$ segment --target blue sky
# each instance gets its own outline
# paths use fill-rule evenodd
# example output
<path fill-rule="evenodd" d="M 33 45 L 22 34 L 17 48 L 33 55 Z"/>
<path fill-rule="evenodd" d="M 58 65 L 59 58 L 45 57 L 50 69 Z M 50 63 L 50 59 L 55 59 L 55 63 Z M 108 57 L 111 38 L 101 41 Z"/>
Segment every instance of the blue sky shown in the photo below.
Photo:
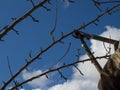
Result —
<path fill-rule="evenodd" d="M 25 60 L 29 58 L 29 52 L 32 52 L 32 56 L 34 56 L 39 52 L 41 48 L 45 48 L 52 43 L 51 37 L 50 36 L 50 32 L 53 27 L 54 27 L 55 19 L 55 5 L 55 0 L 52 0 L 52 4 L 50 5 L 47 4 L 45 5 L 52 10 L 48 12 L 44 9 L 40 8 L 31 14 L 35 17 L 35 18 L 39 20 L 39 23 L 33 22 L 31 18 L 29 17 L 28 17 L 24 20 L 15 26 L 15 29 L 19 31 L 20 34 L 18 35 L 17 36 L 15 32 L 11 31 L 2 39 L 6 40 L 4 42 L 0 42 L 0 62 L 1 60 L 0 67 L 0 73 L 1 71 L 0 80 L 1 85 L 2 85 L 2 81 L 7 81 L 10 76 L 10 75 L 7 63 L 7 55 L 9 58 L 10 62 L 13 73 L 14 73 L 26 63 Z M 61 35 L 61 31 L 65 34 L 79 27 L 83 24 L 93 19 L 97 15 L 101 13 L 98 10 L 93 4 L 91 0 L 75 0 L 75 3 L 69 4 L 71 3 L 63 3 L 62 0 L 58 0 L 58 20 L 56 29 L 54 35 L 55 33 L 55 39 L 59 38 Z M 41 61 L 37 60 L 29 66 L 30 73 L 31 72 L 36 71 L 38 70 L 43 71 L 51 67 L 65 52 L 66 51 L 69 44 L 71 41 L 71 48 L 69 52 L 65 58 L 61 61 L 59 65 L 63 63 L 68 63 L 72 62 L 76 60 L 77 48 L 81 48 L 79 40 L 75 39 L 71 36 L 63 40 L 64 44 L 59 43 L 45 53 L 41 56 Z M 32 7 L 30 2 L 28 2 L 25 0 L 11 0 L 13 1 L 7 0 L 1 0 L 0 3 L 0 12 L 1 10 L 0 19 L 0 29 L 4 28 L 3 27 L 12 23 L 12 18 L 16 17 L 17 18 L 24 14 L 26 12 Z M 95 34 L 99 35 L 100 34 L 106 30 L 105 26 L 109 26 L 117 28 L 117 29 L 120 28 L 119 21 L 120 17 L 120 12 L 117 12 L 111 16 L 109 15 L 104 16 L 100 21 L 99 25 L 96 27 L 95 25 L 91 25 L 87 27 L 84 31 L 88 33 Z M 64 83 L 64 80 L 61 80 L 60 76 L 57 77 L 58 74 L 54 73 L 49 76 L 51 77 L 49 82 L 47 85 L 43 85 L 45 89 L 45 87 L 50 87 L 56 84 L 60 83 Z M 68 77 L 70 81 L 71 79 L 73 74 L 73 69 L 71 68 L 63 70 L 63 71 L 66 77 Z M 38 87 L 36 87 L 29 85 L 25 85 L 26 90 L 27 90 Z M 21 81 L 23 74 L 21 74 L 16 80 Z M 33 0 L 36 4 L 42 0 Z M 84 54 L 84 50 L 81 50 L 81 53 Z M 106 6 L 102 6 L 103 9 Z M 56 90 L 54 89 L 49 89 L 52 90 Z M 29 75 L 29 72 L 25 72 L 28 73 Z"/>

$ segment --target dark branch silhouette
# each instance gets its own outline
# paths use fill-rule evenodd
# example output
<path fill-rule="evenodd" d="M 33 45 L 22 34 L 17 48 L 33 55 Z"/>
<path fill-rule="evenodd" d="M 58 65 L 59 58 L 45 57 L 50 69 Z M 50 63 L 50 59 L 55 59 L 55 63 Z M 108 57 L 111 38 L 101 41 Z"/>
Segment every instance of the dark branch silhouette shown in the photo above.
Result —
<path fill-rule="evenodd" d="M 28 61 L 25 65 L 21 66 L 23 67 L 19 69 L 13 76 L 14 77 L 12 77 L 7 81 L 5 83 L 1 88 L 3 90 L 7 87 L 7 85 L 11 83 L 11 81 L 15 78 L 24 70 L 32 63 L 36 60 L 40 58 L 40 56 L 46 52 L 50 49 L 55 45 L 64 39 L 71 35 L 76 31 L 74 30 L 79 30 L 77 31 L 81 30 L 90 25 L 97 21 L 105 15 L 109 13 L 107 12 L 110 12 L 114 10 L 120 6 L 120 4 L 118 4 L 114 6 L 102 13 L 96 17 L 92 20 L 85 24 L 70 32 L 64 35 L 55 41 L 53 42 L 49 45 L 47 45 L 49 46 L 44 49 L 42 51 L 41 49 L 39 53 L 29 60 Z M 35 10 L 36 9 L 31 9 L 29 12 L 22 16 L 26 16 L 29 15 L 31 13 L 33 13 L 31 12 Z M 46 0 L 42 2 L 35 7 L 38 8 L 38 7 L 48 1 Z M 17 22 L 17 23 L 21 21 L 21 19 L 19 19 L 15 21 Z M 5 30 L 9 31 L 10 27 L 9 27 Z M 12 29 L 15 24 L 16 26 L 16 23 L 12 25 Z M 5 35 L 3 34 L 0 35 L 1 36 L 3 37 Z M 5 33 L 4 31 L 3 33 Z"/>
<path fill-rule="evenodd" d="M 0 34 L 0 39 L 1 41 L 3 37 L 11 30 L 19 23 L 26 18 L 34 11 L 40 7 L 44 6 L 42 5 L 48 2 L 50 0 L 43 0 L 43 1 L 36 5 L 28 11 L 23 15 L 22 16 L 18 18 L 14 21 L 13 22 L 12 24 L 4 28 L 4 29 Z"/>
<path fill-rule="evenodd" d="M 64 68 L 72 66 L 79 63 L 83 63 L 91 60 L 92 59 L 86 59 L 82 60 L 78 61 L 78 60 L 75 62 L 69 64 L 65 64 L 57 68 L 51 69 L 47 71 L 43 72 L 43 73 L 33 77 L 18 84 L 16 85 L 18 86 L 15 86 L 9 90 L 13 90 L 17 88 L 18 87 L 22 86 L 23 84 L 27 84 L 26 83 L 38 78 L 45 75 L 49 74 L 49 73 L 57 71 Z M 106 56 L 95 57 L 95 59 L 100 59 L 110 57 L 110 55 L 108 56 L 104 55 Z"/>
<path fill-rule="evenodd" d="M 99 37 L 97 36 L 91 36 L 88 34 L 81 32 L 81 35 L 79 35 L 81 30 L 83 30 L 89 26 L 92 25 L 98 26 L 102 17 L 106 15 L 111 15 L 115 12 L 116 12 L 120 11 L 118 9 L 120 6 L 120 0 L 103 1 L 93 0 L 91 1 L 93 2 L 95 7 L 99 10 L 101 14 L 98 15 L 93 19 L 82 25 L 81 25 L 75 29 L 71 30 L 70 32 L 66 33 L 61 32 L 61 36 L 59 38 L 55 39 L 54 34 L 55 31 L 58 23 L 58 5 L 59 0 L 56 0 L 56 11 L 54 24 L 53 28 L 50 32 L 50 36 L 51 36 L 53 42 L 50 44 L 45 48 L 41 48 L 37 54 L 33 55 L 32 56 L 32 52 L 29 53 L 29 58 L 24 60 L 26 63 L 18 70 L 16 71 L 18 72 L 13 73 L 11 67 L 10 62 L 8 56 L 7 59 L 8 66 L 10 73 L 11 76 L 7 81 L 3 81 L 3 84 L 0 90 L 5 90 L 13 81 L 14 85 L 9 89 L 12 90 L 17 90 L 25 84 L 41 77 L 42 76 L 46 76 L 46 78 L 49 78 L 49 73 L 56 72 L 58 72 L 62 79 L 63 79 L 66 81 L 67 81 L 67 77 L 63 74 L 62 69 L 66 68 L 67 67 L 73 67 L 81 74 L 79 75 L 84 75 L 81 70 L 76 65 L 76 64 L 85 62 L 90 61 L 94 64 L 99 73 L 101 77 L 101 78 L 98 85 L 99 89 L 100 90 L 118 90 L 118 87 L 120 90 L 120 85 L 119 81 L 120 81 L 118 78 L 120 78 L 120 72 L 118 69 L 120 68 L 118 64 L 117 64 L 118 58 L 116 58 L 116 53 L 112 55 L 107 54 L 103 56 L 101 56 L 95 57 L 89 48 L 84 40 L 84 37 L 91 40 L 91 37 Z M 61 41 L 71 36 L 73 36 L 80 39 L 83 45 L 83 47 L 86 51 L 87 55 L 88 53 L 89 58 L 84 60 L 79 61 L 79 60 L 76 61 L 68 64 L 64 64 L 58 67 L 52 67 L 52 69 L 49 69 L 40 74 L 37 75 L 26 80 L 20 82 L 16 81 L 16 79 L 25 69 L 28 70 L 28 66 L 32 64 L 34 62 L 38 60 L 41 60 L 41 55 L 42 55 L 59 43 L 65 43 Z M 51 8 L 47 7 L 46 4 L 52 5 L 51 0 L 43 0 L 41 1 L 37 4 L 34 3 L 33 0 L 26 0 L 28 1 L 32 4 L 32 8 L 28 10 L 28 11 L 18 18 L 14 17 L 10 18 L 12 19 L 12 23 L 8 25 L 5 25 L 0 31 L 0 41 L 3 41 L 3 38 L 7 35 L 9 31 L 13 31 L 18 35 L 19 35 L 19 31 L 16 30 L 15 27 L 18 24 L 28 17 L 30 17 L 34 22 L 38 22 L 40 21 L 35 18 L 37 17 L 32 16 L 32 13 L 39 8 L 44 9 L 47 11 L 51 11 Z M 100 58 L 104 58 L 108 59 L 108 61 L 103 69 L 97 61 L 97 59 L 102 59 Z M 58 64 L 63 58 L 67 55 L 71 48 L 71 44 L 70 42 L 66 51 L 63 55 L 54 65 Z M 114 44 L 116 52 L 118 53 L 118 43 L 113 43 L 117 40 L 112 40 L 111 38 L 106 40 L 106 38 L 103 39 L 106 41 L 108 42 L 106 43 L 112 43 Z M 104 8 L 106 9 L 105 11 L 99 6 L 104 5 L 109 5 L 114 4 L 109 8 Z M 79 59 L 80 55 L 80 49 L 78 49 L 77 59 Z M 68 0 L 69 3 L 75 3 L 75 0 Z M 104 46 L 106 50 L 108 54 L 109 53 L 111 49 L 109 47 L 109 50 L 106 49 L 105 44 Z M 83 37 L 83 34 L 84 35 L 86 36 Z M 117 61 L 113 61 L 116 59 Z M 65 0 L 62 1 L 65 2 Z"/>

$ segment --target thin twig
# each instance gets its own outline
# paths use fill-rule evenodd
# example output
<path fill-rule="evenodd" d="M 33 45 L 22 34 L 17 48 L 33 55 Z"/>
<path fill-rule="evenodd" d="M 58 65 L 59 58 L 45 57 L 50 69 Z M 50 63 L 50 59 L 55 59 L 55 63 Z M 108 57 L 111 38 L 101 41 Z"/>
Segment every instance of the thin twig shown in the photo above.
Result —
<path fill-rule="evenodd" d="M 42 6 L 46 11 L 50 11 L 52 10 L 47 7 L 43 5 Z"/>
<path fill-rule="evenodd" d="M 71 44 L 70 42 L 66 51 L 63 56 L 59 59 L 58 58 L 57 62 L 52 65 L 53 66 L 58 65 L 56 64 L 60 63 L 61 60 L 67 55 L 70 50 L 71 46 Z"/>
<path fill-rule="evenodd" d="M 115 3 L 120 3 L 120 0 L 112 0 L 110 1 L 111 0 L 107 1 L 99 2 L 99 4 L 104 4 Z"/>
<path fill-rule="evenodd" d="M 17 19 L 12 23 L 9 25 L 8 26 L 8 27 L 4 29 L 2 33 L 0 33 L 0 39 L 1 41 L 3 37 L 11 30 L 19 23 L 29 16 L 30 14 L 39 8 L 43 6 L 41 5 L 43 5 L 49 1 L 50 0 L 43 0 L 43 1 L 39 3 L 33 7 L 23 15 Z"/>
<path fill-rule="evenodd" d="M 33 7 L 35 7 L 33 0 L 28 0 L 26 1 L 30 1 Z"/>
<path fill-rule="evenodd" d="M 90 25 L 94 23 L 93 22 L 97 21 L 102 17 L 107 14 L 106 12 L 108 11 L 106 11 L 102 13 L 96 17 L 92 20 L 85 24 L 84 23 L 84 27 L 83 25 L 78 28 L 64 35 L 54 42 L 53 42 L 47 47 L 41 51 L 29 61 L 29 62 L 22 66 L 22 68 L 21 68 L 13 75 L 14 76 L 9 79 L 8 78 L 8 82 L 7 80 L 6 83 L 0 88 L 1 90 L 5 90 L 5 88 L 6 88 L 8 84 L 10 84 L 13 79 L 15 78 L 25 69 L 32 63 L 36 60 L 44 53 L 50 49 L 52 47 L 58 43 L 62 40 L 71 35 L 75 32 L 75 30 L 81 30 Z M 21 19 L 16 21 L 18 22 L 16 23 L 15 22 L 12 26 L 10 26 L 8 30 L 7 28 L 3 34 L 0 34 L 0 40 L 9 30 L 10 32 L 11 27 L 13 28 L 16 24 L 21 21 Z M 119 7 L 120 5 L 119 3 L 118 5 L 116 5 L 112 7 L 109 9 L 107 10 L 111 11 Z M 47 2 L 49 0 L 45 0 L 39 4 L 36 8 L 37 8 L 41 5 Z M 28 16 L 30 12 L 31 14 L 34 10 L 33 8 L 32 11 L 31 9 L 27 15 Z M 25 15 L 26 17 L 26 14 Z"/>
<path fill-rule="evenodd" d="M 82 76 L 84 75 L 80 69 L 74 64 L 73 66 L 77 69 Z"/>
<path fill-rule="evenodd" d="M 8 67 L 10 72 L 11 78 L 13 75 L 13 74 L 10 63 L 9 58 L 7 55 L 7 59 Z M 13 82 L 15 86 L 17 85 L 17 81 L 13 79 Z M 18 88 L 15 89 L 18 90 Z"/>
<path fill-rule="evenodd" d="M 67 79 L 58 68 L 57 72 L 58 71 L 62 79 L 63 78 L 66 82 L 67 80 Z"/>
<path fill-rule="evenodd" d="M 55 19 L 54 26 L 50 33 L 50 35 L 53 41 L 55 41 L 54 35 L 53 34 L 55 31 L 57 26 L 58 18 L 58 0 L 56 0 L 56 12 Z"/>
<path fill-rule="evenodd" d="M 80 56 L 81 55 L 80 50 L 81 49 L 77 49 L 77 55 L 76 56 L 78 60 Z"/>
<path fill-rule="evenodd" d="M 85 62 L 90 61 L 92 60 L 89 58 L 87 59 L 77 61 L 79 60 L 77 60 L 74 62 L 69 64 L 65 64 L 57 68 L 51 69 L 49 69 L 49 70 L 42 73 L 38 75 L 24 81 L 18 84 L 16 84 L 18 85 L 13 87 L 9 90 L 14 90 L 15 88 L 20 87 L 20 86 L 25 84 L 26 83 L 38 78 L 40 78 L 40 77 L 50 73 L 53 72 L 57 71 L 64 68 L 72 66 L 76 64 Z M 105 54 L 105 56 L 95 57 L 95 59 L 105 58 L 110 57 L 110 55 L 106 56 Z"/>
<path fill-rule="evenodd" d="M 18 35 L 19 35 L 19 31 L 18 31 L 13 28 L 12 30 Z"/>
<path fill-rule="evenodd" d="M 98 1 L 94 0 L 92 0 L 95 6 L 96 8 L 97 6 L 97 8 L 101 13 L 102 9 L 99 7 L 100 3 Z"/>
<path fill-rule="evenodd" d="M 39 22 L 39 20 L 38 20 L 34 17 L 31 15 L 29 15 L 32 19 L 34 22 Z"/>
<path fill-rule="evenodd" d="M 76 2 L 73 0 L 68 0 L 68 2 L 72 3 Z"/>
<path fill-rule="evenodd" d="M 110 54 L 111 48 L 110 47 L 107 49 L 104 42 L 103 41 L 103 45 L 107 53 L 106 52 L 107 55 Z M 110 43 L 109 44 L 110 46 Z"/>

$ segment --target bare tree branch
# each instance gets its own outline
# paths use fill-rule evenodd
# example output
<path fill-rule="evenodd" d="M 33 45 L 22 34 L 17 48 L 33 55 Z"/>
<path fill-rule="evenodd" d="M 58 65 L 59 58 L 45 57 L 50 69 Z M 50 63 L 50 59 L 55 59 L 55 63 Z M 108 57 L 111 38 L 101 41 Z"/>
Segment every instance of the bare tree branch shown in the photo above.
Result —
<path fill-rule="evenodd" d="M 18 31 L 13 28 L 12 30 L 18 35 L 19 35 L 19 31 Z"/>
<path fill-rule="evenodd" d="M 39 22 L 39 20 L 38 20 L 34 17 L 31 15 L 29 15 L 32 19 L 34 22 Z"/>
<path fill-rule="evenodd" d="M 100 1 L 102 2 L 98 1 L 100 3 L 98 4 L 103 4 L 116 3 L 120 3 L 120 0 L 111 0 L 107 1 Z"/>
<path fill-rule="evenodd" d="M 47 71 L 43 72 L 43 73 L 33 77 L 18 84 L 17 85 L 17 86 L 11 88 L 10 90 L 13 90 L 17 88 L 18 87 L 19 87 L 24 84 L 38 78 L 45 75 L 50 73 L 53 72 L 57 71 L 64 68 L 72 66 L 76 64 L 81 63 L 92 60 L 90 59 L 86 59 L 82 60 L 78 61 L 78 60 L 75 62 L 69 64 L 65 64 L 57 68 L 51 69 Z M 106 56 L 95 57 L 95 59 L 98 59 L 110 57 L 110 55 L 108 56 L 104 55 Z"/>
<path fill-rule="evenodd" d="M 58 43 L 62 40 L 71 35 L 75 32 L 75 30 L 81 30 L 97 21 L 102 17 L 107 14 L 109 13 L 107 12 L 110 12 L 114 10 L 120 6 L 120 4 L 118 4 L 114 6 L 104 12 L 96 17 L 92 20 L 76 29 L 66 34 L 61 37 L 55 41 L 53 42 L 47 47 L 39 52 L 39 53 L 29 60 L 28 61 L 25 65 L 21 66 L 23 67 L 21 68 L 11 77 L 10 78 L 9 80 L 5 82 L 5 83 L 1 88 L 1 90 L 5 90 L 5 89 L 9 83 L 10 84 L 12 81 L 13 79 L 14 81 L 14 77 L 15 78 L 25 69 L 32 63 L 36 60 L 40 58 L 41 55 L 50 49 L 52 48 L 50 47 L 52 47 Z M 5 29 L 4 30 L 0 35 L 0 39 L 2 39 L 5 34 L 7 34 L 8 30 L 9 31 L 16 25 L 21 21 L 31 14 L 32 12 L 47 2 L 48 2 L 48 0 L 44 0 L 44 1 L 40 3 L 30 10 L 25 14 L 21 17 L 15 21 L 14 22 L 14 23 L 9 26 Z M 27 81 L 22 83 L 22 84 L 19 84 L 18 86 L 23 84 L 27 82 L 30 81 L 31 81 L 31 79 Z M 53 70 L 49 72 L 52 72 L 56 70 L 56 69 Z M 39 78 L 41 76 L 40 74 Z M 63 67 L 65 67 L 64 65 Z M 36 76 L 35 78 L 37 78 Z"/>
<path fill-rule="evenodd" d="M 33 7 L 35 7 L 33 0 L 28 0 L 26 1 L 30 1 Z"/>
<path fill-rule="evenodd" d="M 7 57 L 8 67 L 12 78 L 13 74 L 10 63 L 8 55 Z M 17 81 L 13 79 L 13 82 L 15 86 L 17 85 Z M 15 89 L 18 90 L 18 88 Z"/>
<path fill-rule="evenodd" d="M 61 60 L 67 55 L 70 50 L 71 46 L 71 43 L 69 43 L 69 45 L 66 51 L 63 56 L 59 59 L 58 58 L 57 62 L 52 65 L 53 66 L 58 65 L 56 64 L 60 63 Z"/>
<path fill-rule="evenodd" d="M 11 30 L 19 23 L 26 18 L 34 11 L 38 9 L 38 8 L 43 6 L 43 5 L 49 1 L 50 0 L 43 0 L 43 1 L 39 3 L 33 7 L 22 16 L 17 19 L 10 25 L 9 25 L 5 28 L 4 29 L 0 34 L 0 40 Z"/>
<path fill-rule="evenodd" d="M 54 35 L 53 34 L 55 31 L 57 26 L 58 18 L 58 0 L 56 0 L 56 12 L 54 25 L 53 29 L 50 31 L 50 35 L 53 41 L 55 41 Z"/>
<path fill-rule="evenodd" d="M 81 75 L 84 75 L 80 69 L 74 64 L 73 66 L 78 70 Z"/>
<path fill-rule="evenodd" d="M 97 61 L 94 56 L 91 52 L 86 43 L 83 39 L 83 37 L 81 37 L 81 40 L 80 38 L 82 45 L 82 46 L 85 50 L 87 54 L 90 58 L 92 63 L 93 63 L 100 74 L 102 73 L 102 68 Z"/>
<path fill-rule="evenodd" d="M 57 70 L 61 77 L 62 78 L 66 81 L 67 81 L 67 79 L 62 73 L 59 69 Z"/>

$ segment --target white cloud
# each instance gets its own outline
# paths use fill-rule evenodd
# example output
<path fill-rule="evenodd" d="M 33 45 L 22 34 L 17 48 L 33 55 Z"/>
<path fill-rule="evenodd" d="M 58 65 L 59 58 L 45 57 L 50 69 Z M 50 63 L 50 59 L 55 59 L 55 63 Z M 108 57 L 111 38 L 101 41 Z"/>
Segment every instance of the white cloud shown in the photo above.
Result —
<path fill-rule="evenodd" d="M 70 4 L 71 3 L 67 0 L 64 0 L 64 7 L 68 7 Z"/>
<path fill-rule="evenodd" d="M 10 90 L 12 87 L 13 86 L 9 87 L 8 86 L 7 90 Z M 21 90 L 25 90 L 23 87 L 22 89 L 18 89 Z"/>
<path fill-rule="evenodd" d="M 34 90 L 43 90 L 39 88 L 35 88 L 37 89 L 31 89 Z"/>
<path fill-rule="evenodd" d="M 96 85 L 96 83 L 91 83 L 91 81 L 89 80 L 82 80 L 78 79 L 80 80 L 74 79 L 73 80 L 66 82 L 65 83 L 56 85 L 48 89 L 49 90 L 96 90 L 94 88 Z M 83 86 L 85 87 L 82 87 Z M 89 87 L 90 86 L 92 87 Z"/>
<path fill-rule="evenodd" d="M 78 64 L 78 68 L 84 73 L 84 76 L 81 76 L 77 70 L 73 69 L 74 72 L 72 76 L 72 79 L 67 81 L 62 84 L 58 84 L 48 88 L 47 90 L 99 90 L 97 89 L 97 85 L 99 78 L 100 78 L 98 73 L 96 69 L 93 64 L 90 63 L 92 62 L 84 62 L 86 63 L 82 63 Z M 106 51 L 103 45 L 103 42 L 92 40 L 91 41 L 91 47 L 90 45 L 91 51 L 95 52 L 94 55 L 97 56 L 105 55 L 106 53 Z M 120 40 L 120 29 L 118 29 L 114 27 L 106 26 L 106 31 L 105 31 L 100 35 L 106 37 L 111 37 L 113 39 Z M 46 79 L 47 78 L 43 77 L 39 80 L 33 81 L 29 83 L 32 87 L 40 86 L 38 87 L 42 88 L 40 87 L 45 87 L 47 84 Z M 30 78 L 30 77 L 35 75 L 39 73 L 43 73 L 41 71 L 29 72 L 25 71 L 23 74 L 24 79 Z M 99 60 L 99 62 L 103 67 L 106 62 L 106 60 Z M 84 55 L 79 59 L 83 59 L 88 58 L 87 55 Z M 107 49 L 110 45 L 106 43 L 105 44 L 105 45 Z M 112 50 L 111 51 L 112 54 L 114 50 L 113 48 L 113 45 L 111 45 Z M 36 90 L 42 90 L 40 89 L 33 89 Z"/>
<path fill-rule="evenodd" d="M 49 82 L 49 80 L 44 76 L 41 77 L 32 81 L 28 83 L 31 87 L 36 88 L 45 88 Z M 24 80 L 26 80 L 37 75 L 42 73 L 43 72 L 39 70 L 31 72 L 30 72 L 26 70 L 24 70 L 22 76 Z M 40 89 L 32 89 L 35 90 L 42 90 Z"/>
<path fill-rule="evenodd" d="M 92 62 L 85 62 L 87 63 L 82 63 L 78 64 L 78 68 L 84 73 L 84 76 L 80 76 L 79 72 L 76 70 L 74 70 L 73 77 L 71 81 L 65 82 L 66 83 L 56 85 L 48 89 L 51 90 L 99 90 L 97 89 L 97 85 L 99 78 L 100 78 L 98 73 L 93 64 L 90 63 Z M 98 56 L 105 55 L 106 53 L 106 51 L 103 45 L 103 42 L 92 40 L 91 41 L 91 51 L 93 51 L 96 53 L 93 55 Z M 106 37 L 111 37 L 113 39 L 120 40 L 120 29 L 118 29 L 114 27 L 106 26 L 106 28 L 107 30 L 100 35 Z M 100 60 L 99 62 L 103 67 L 106 62 L 106 60 Z M 87 58 L 87 55 L 85 55 L 80 58 L 80 59 L 84 59 Z M 109 44 L 105 43 L 106 48 L 110 47 L 109 46 Z M 112 54 L 114 50 L 113 48 L 113 45 L 111 45 L 112 50 L 111 51 Z"/>

